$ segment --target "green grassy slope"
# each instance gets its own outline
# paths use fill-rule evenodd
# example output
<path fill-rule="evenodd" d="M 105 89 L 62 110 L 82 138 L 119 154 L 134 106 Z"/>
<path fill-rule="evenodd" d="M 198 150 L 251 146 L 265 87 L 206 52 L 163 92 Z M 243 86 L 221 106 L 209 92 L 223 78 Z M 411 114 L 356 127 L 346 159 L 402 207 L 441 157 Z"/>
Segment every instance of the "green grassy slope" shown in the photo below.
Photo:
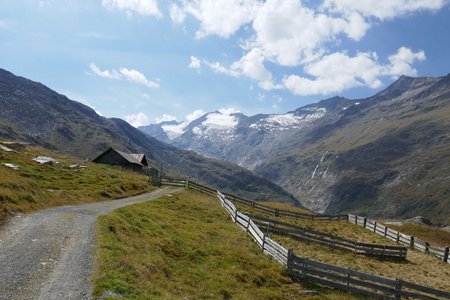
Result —
<path fill-rule="evenodd" d="M 99 298 L 106 290 L 121 295 L 123 299 L 354 299 L 360 299 L 351 295 L 332 290 L 306 284 L 295 283 L 285 275 L 281 264 L 263 254 L 250 237 L 233 223 L 216 198 L 189 190 L 149 202 L 122 208 L 100 218 L 98 222 L 97 237 L 99 242 L 97 250 L 96 271 L 94 277 L 94 296 Z M 320 294 L 307 294 L 310 289 L 319 290 Z"/>
<path fill-rule="evenodd" d="M 29 147 L 16 153 L 6 152 L 0 149 L 0 223 L 4 222 L 9 215 L 19 212 L 29 212 L 39 209 L 62 205 L 85 203 L 137 194 L 153 189 L 148 183 L 148 177 L 137 173 L 122 170 L 104 165 L 83 162 L 78 159 L 71 157 L 39 147 Z M 31 159 L 38 156 L 49 156 L 58 160 L 61 164 L 41 165 Z M 20 170 L 14 170 L 1 164 L 3 163 L 13 163 L 20 166 Z M 68 167 L 73 164 L 87 165 L 85 169 L 75 170 Z"/>

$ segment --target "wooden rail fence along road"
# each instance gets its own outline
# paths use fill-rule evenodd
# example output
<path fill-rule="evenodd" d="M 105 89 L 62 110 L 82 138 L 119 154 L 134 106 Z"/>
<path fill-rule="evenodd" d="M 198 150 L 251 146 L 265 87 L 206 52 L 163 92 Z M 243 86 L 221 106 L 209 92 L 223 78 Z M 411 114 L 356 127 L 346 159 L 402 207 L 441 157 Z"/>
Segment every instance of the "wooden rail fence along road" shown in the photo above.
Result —
<path fill-rule="evenodd" d="M 441 258 L 445 263 L 450 263 L 449 254 L 449 247 L 444 247 L 437 245 L 432 244 L 413 236 L 408 235 L 392 229 L 384 225 L 377 222 L 364 217 L 348 214 L 348 221 L 352 223 L 363 227 L 398 243 L 409 247 L 426 253 L 435 255 Z"/>
<path fill-rule="evenodd" d="M 421 251 L 438 256 L 445 262 L 450 263 L 449 254 L 449 247 L 444 247 L 432 244 L 415 237 L 405 234 L 389 228 L 386 226 L 364 217 L 349 214 L 347 215 L 332 215 L 310 214 L 303 214 L 274 208 L 230 194 L 224 193 L 224 195 L 233 201 L 250 206 L 257 210 L 272 214 L 276 216 L 284 216 L 321 221 L 332 221 L 347 220 L 352 223 L 359 225 L 378 234 L 382 235 L 389 239 L 406 246 Z M 181 186 L 198 190 L 211 195 L 215 195 L 216 191 L 211 188 L 186 179 L 172 178 L 161 178 L 161 184 L 166 185 Z"/>
<path fill-rule="evenodd" d="M 308 242 L 312 242 L 327 246 L 331 248 L 362 255 L 401 259 L 406 259 L 407 251 L 407 247 L 397 246 L 380 245 L 374 244 L 360 243 L 349 239 L 343 238 L 333 234 L 325 233 L 272 219 L 259 216 L 251 215 L 251 217 L 255 223 L 267 233 L 268 232 L 285 236 L 298 240 Z"/>
<path fill-rule="evenodd" d="M 334 215 L 312 214 L 305 214 L 279 209 L 274 208 L 252 201 L 248 200 L 238 196 L 225 193 L 223 194 L 231 200 L 231 201 L 238 202 L 245 205 L 250 206 L 255 209 L 278 216 L 285 216 L 304 219 L 329 221 L 334 220 L 338 221 L 343 220 L 347 221 L 349 215 Z M 161 184 L 163 185 L 186 186 L 184 187 L 196 189 L 210 194 L 215 194 L 216 190 L 211 188 L 194 182 L 190 180 L 173 178 L 161 178 Z"/>
<path fill-rule="evenodd" d="M 248 215 L 238 211 L 234 204 L 226 198 L 227 197 L 219 191 L 215 192 L 221 204 L 228 212 L 232 220 L 250 235 L 255 241 L 265 254 L 270 255 L 281 263 L 286 266 L 286 273 L 299 280 L 307 281 L 326 286 L 379 299 L 390 299 L 413 298 L 428 300 L 439 299 L 450 299 L 450 292 L 435 289 L 409 282 L 398 279 L 392 279 L 373 275 L 308 259 L 299 257 L 294 254 L 292 249 L 288 250 L 272 239 L 268 237 Z"/>

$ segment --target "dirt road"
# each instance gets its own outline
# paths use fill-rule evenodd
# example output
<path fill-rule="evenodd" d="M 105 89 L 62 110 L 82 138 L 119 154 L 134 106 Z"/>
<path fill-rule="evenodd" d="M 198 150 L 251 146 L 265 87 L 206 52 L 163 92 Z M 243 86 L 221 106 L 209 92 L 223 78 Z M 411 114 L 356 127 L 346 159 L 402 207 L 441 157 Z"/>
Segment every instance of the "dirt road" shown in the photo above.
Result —
<path fill-rule="evenodd" d="M 117 208 L 136 203 L 152 200 L 169 193 L 176 192 L 179 188 L 164 188 L 143 195 L 121 199 L 82 205 L 61 207 L 44 210 L 31 214 L 17 217 L 0 231 L 0 299 L 91 299 L 91 277 L 94 259 L 95 226 L 96 218 Z"/>

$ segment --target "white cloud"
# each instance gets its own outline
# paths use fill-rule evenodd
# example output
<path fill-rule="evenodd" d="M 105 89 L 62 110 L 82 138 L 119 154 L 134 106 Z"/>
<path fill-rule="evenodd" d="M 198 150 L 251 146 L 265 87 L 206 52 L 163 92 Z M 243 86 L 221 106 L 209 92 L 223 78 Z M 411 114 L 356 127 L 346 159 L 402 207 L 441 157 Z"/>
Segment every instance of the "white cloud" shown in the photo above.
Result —
<path fill-rule="evenodd" d="M 391 64 L 387 73 L 393 77 L 397 77 L 401 75 L 413 76 L 417 76 L 417 70 L 410 66 L 416 61 L 422 61 L 426 59 L 424 51 L 420 51 L 415 53 L 409 49 L 404 47 L 401 47 L 396 54 L 389 56 L 389 60 Z"/>
<path fill-rule="evenodd" d="M 216 73 L 224 74 L 230 76 L 234 77 L 238 77 L 242 75 L 237 71 L 233 70 L 222 65 L 221 63 L 217 62 L 211 63 L 205 60 L 204 63 L 208 66 Z"/>
<path fill-rule="evenodd" d="M 160 87 L 159 83 L 152 81 L 147 79 L 144 74 L 138 71 L 133 69 L 121 68 L 120 71 L 121 75 L 125 78 L 133 82 L 146 86 L 150 88 L 158 88 Z"/>
<path fill-rule="evenodd" d="M 243 75 L 258 81 L 272 81 L 272 74 L 265 68 L 264 63 L 264 57 L 261 50 L 257 48 L 254 48 L 245 55 L 238 61 L 231 65 L 231 69 Z"/>
<path fill-rule="evenodd" d="M 103 71 L 98 68 L 95 63 L 91 63 L 89 66 L 91 70 L 93 73 L 94 74 L 100 77 L 112 79 L 119 79 L 120 77 L 120 73 L 115 70 L 103 70 Z"/>
<path fill-rule="evenodd" d="M 124 116 L 124 120 L 126 121 L 134 127 L 144 126 L 150 124 L 150 120 L 147 115 L 146 115 L 142 112 L 138 112 L 140 113 L 128 115 Z"/>
<path fill-rule="evenodd" d="M 263 86 L 267 90 L 276 88 L 272 81 L 272 76 L 271 72 L 266 69 L 264 65 L 264 57 L 260 49 L 254 48 L 245 55 L 239 60 L 235 62 L 229 67 L 224 67 L 221 63 L 217 62 L 212 63 L 204 60 L 204 64 L 211 68 L 215 73 L 219 73 L 227 75 L 233 77 L 239 77 L 244 76 L 259 81 L 261 86 Z"/>
<path fill-rule="evenodd" d="M 146 78 L 144 74 L 134 69 L 122 68 L 118 71 L 114 69 L 108 70 L 107 69 L 103 70 L 97 67 L 96 63 L 92 63 L 88 66 L 94 75 L 104 78 L 113 79 L 125 79 L 145 86 L 149 88 L 159 88 L 160 84 L 156 82 L 150 80 Z"/>
<path fill-rule="evenodd" d="M 213 1 L 209 0 L 193 0 L 191 1 L 183 1 L 181 6 L 171 5 L 170 10 L 172 20 L 176 23 L 180 23 L 184 21 L 186 15 L 190 15 L 200 21 L 200 28 L 195 35 L 199 38 L 202 38 L 211 35 L 218 35 L 225 38 L 229 37 L 237 31 L 242 25 L 251 21 L 258 5 L 258 1 L 254 0 L 217 0 Z"/>
<path fill-rule="evenodd" d="M 177 24 L 180 24 L 184 22 L 186 15 L 186 13 L 180 7 L 175 4 L 172 3 L 169 8 L 169 13 L 172 21 Z"/>
<path fill-rule="evenodd" d="M 189 114 L 185 116 L 186 121 L 189 123 L 199 118 L 205 114 L 206 114 L 206 112 L 200 109 L 198 110 L 196 110 Z"/>
<path fill-rule="evenodd" d="M 384 76 L 390 76 L 395 78 L 401 75 L 415 75 L 416 71 L 410 64 L 425 59 L 424 51 L 414 52 L 407 48 L 401 47 L 397 53 L 389 57 L 390 64 L 383 65 L 379 63 L 376 53 L 364 52 L 351 57 L 343 53 L 338 52 L 325 56 L 320 60 L 305 66 L 305 72 L 313 78 L 312 79 L 296 75 L 291 75 L 283 79 L 283 86 L 295 94 L 304 96 L 318 94 L 326 94 L 338 92 L 351 88 L 361 86 L 367 86 L 372 88 L 376 88 L 382 85 L 380 78 Z"/>
<path fill-rule="evenodd" d="M 197 57 L 193 56 L 191 56 L 190 59 L 190 65 L 189 63 L 188 68 L 195 69 L 200 69 L 201 67 L 201 62 Z"/>
<path fill-rule="evenodd" d="M 367 0 L 363 1 L 345 0 L 324 0 L 323 8 L 327 9 L 333 12 L 341 13 L 349 16 L 355 12 L 367 17 L 374 17 L 382 20 L 389 19 L 418 11 L 428 10 L 435 11 L 443 7 L 448 2 L 445 0 Z"/>
<path fill-rule="evenodd" d="M 199 21 L 199 28 L 195 36 L 202 38 L 212 35 L 228 38 L 244 26 L 246 36 L 238 41 L 239 45 L 244 51 L 241 57 L 229 65 L 219 61 L 212 62 L 191 57 L 190 67 L 196 68 L 203 64 L 215 72 L 237 78 L 246 77 L 256 81 L 259 87 L 264 90 L 287 89 L 300 95 L 324 94 L 338 92 L 358 86 L 379 87 L 383 76 L 397 77 L 402 74 L 409 75 L 417 75 L 417 70 L 413 67 L 413 63 L 426 59 L 422 50 L 416 53 L 402 46 L 397 54 L 388 57 L 389 64 L 379 64 L 377 55 L 369 51 L 349 56 L 344 49 L 336 53 L 331 53 L 329 45 L 338 46 L 344 39 L 359 40 L 363 38 L 371 27 L 378 22 L 421 11 L 437 11 L 446 5 L 450 0 L 369 0 L 365 1 L 343 0 L 324 0 L 314 6 L 311 1 L 291 0 L 220 0 L 216 1 L 200 0 L 181 0 L 179 5 L 170 6 L 173 23 L 183 23 L 188 15 Z M 279 84 L 271 72 L 273 64 L 280 66 L 296 67 L 298 74 L 285 74 Z"/>
<path fill-rule="evenodd" d="M 319 13 L 305 6 L 299 0 L 268 0 L 259 10 L 253 22 L 253 28 L 255 32 L 255 38 L 252 46 L 261 48 L 266 58 L 273 60 L 281 65 L 292 66 L 311 61 L 322 55 L 325 43 L 336 40 L 342 33 L 353 39 L 360 39 L 364 34 L 368 27 L 361 18 L 355 15 L 347 20 L 340 17 L 335 18 L 324 13 Z"/>
<path fill-rule="evenodd" d="M 163 17 L 158 7 L 158 4 L 156 0 L 102 0 L 102 5 L 106 8 L 112 10 L 118 10 L 123 11 L 130 16 L 134 14 L 139 14 L 145 16 Z"/>
<path fill-rule="evenodd" d="M 177 118 L 174 116 L 167 114 L 163 114 L 163 116 L 161 117 L 157 117 L 156 119 L 156 123 L 158 124 L 162 122 L 177 121 Z"/>

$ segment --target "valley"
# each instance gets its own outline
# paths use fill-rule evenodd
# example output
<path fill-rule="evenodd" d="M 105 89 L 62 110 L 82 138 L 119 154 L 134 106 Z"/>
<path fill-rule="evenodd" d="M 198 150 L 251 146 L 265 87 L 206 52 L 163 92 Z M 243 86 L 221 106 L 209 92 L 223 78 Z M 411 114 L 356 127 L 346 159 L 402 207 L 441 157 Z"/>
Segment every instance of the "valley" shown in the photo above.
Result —
<path fill-rule="evenodd" d="M 278 184 L 295 196 L 308 209 L 319 212 L 330 213 L 352 212 L 376 218 L 406 218 L 422 215 L 437 224 L 449 224 L 450 206 L 448 183 L 450 143 L 450 75 L 442 77 L 427 77 L 415 78 L 403 76 L 384 90 L 371 97 L 361 99 L 331 98 L 308 105 L 282 115 L 264 115 L 246 116 L 240 113 L 223 111 L 208 113 L 188 124 L 169 122 L 141 127 L 142 131 L 180 148 L 192 150 L 204 155 L 237 163 Z"/>

